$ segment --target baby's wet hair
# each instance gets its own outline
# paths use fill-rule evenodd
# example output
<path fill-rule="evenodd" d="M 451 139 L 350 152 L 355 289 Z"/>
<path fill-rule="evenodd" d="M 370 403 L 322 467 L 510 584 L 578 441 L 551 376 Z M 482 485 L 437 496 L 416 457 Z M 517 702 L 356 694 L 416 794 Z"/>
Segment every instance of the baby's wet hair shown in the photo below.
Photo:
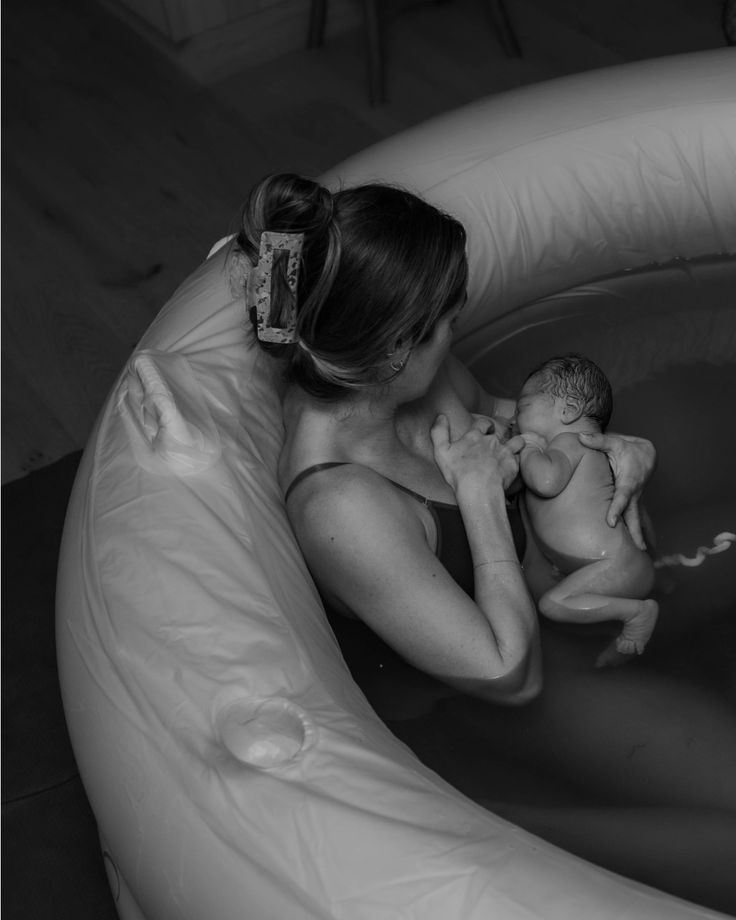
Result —
<path fill-rule="evenodd" d="M 534 378 L 538 381 L 541 391 L 574 404 L 583 416 L 597 422 L 603 432 L 607 428 L 613 409 L 613 398 L 611 385 L 601 368 L 591 360 L 577 353 L 571 353 L 546 360 L 528 375 L 527 380 Z"/>

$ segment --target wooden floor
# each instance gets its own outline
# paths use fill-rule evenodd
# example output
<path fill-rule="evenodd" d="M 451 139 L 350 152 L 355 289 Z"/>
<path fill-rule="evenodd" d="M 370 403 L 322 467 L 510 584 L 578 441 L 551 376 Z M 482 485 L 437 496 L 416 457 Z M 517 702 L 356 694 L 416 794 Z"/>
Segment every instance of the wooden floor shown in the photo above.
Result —
<path fill-rule="evenodd" d="M 361 34 L 347 33 L 317 50 L 299 51 L 206 88 L 195 85 L 95 0 L 5 0 L 2 9 L 3 68 L 2 479 L 7 482 L 83 446 L 110 384 L 149 322 L 175 287 L 202 258 L 213 241 L 229 231 L 248 188 L 264 173 L 285 168 L 314 175 L 380 138 L 489 93 L 619 62 L 723 46 L 719 0 L 507 0 L 524 53 L 522 58 L 505 57 L 491 29 L 482 0 L 443 0 L 404 6 L 391 17 L 387 68 L 389 103 L 380 107 L 369 107 Z"/>

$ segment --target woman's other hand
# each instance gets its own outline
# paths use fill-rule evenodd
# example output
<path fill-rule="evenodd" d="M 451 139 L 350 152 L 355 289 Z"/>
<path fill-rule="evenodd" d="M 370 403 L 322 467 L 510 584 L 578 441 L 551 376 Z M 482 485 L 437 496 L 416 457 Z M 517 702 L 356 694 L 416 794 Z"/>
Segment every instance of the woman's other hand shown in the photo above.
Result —
<path fill-rule="evenodd" d="M 459 438 L 452 441 L 449 422 L 445 415 L 439 414 L 436 419 L 430 432 L 434 450 L 435 461 L 447 482 L 457 494 L 459 484 L 465 477 L 479 475 L 487 481 L 497 478 L 505 491 L 517 478 L 519 466 L 518 454 L 523 446 L 523 440 L 517 437 L 505 442 L 496 434 L 493 420 L 485 416 L 474 415 L 471 427 Z"/>
<path fill-rule="evenodd" d="M 652 472 L 656 463 L 656 452 L 652 443 L 645 439 L 620 434 L 582 433 L 578 437 L 583 445 L 606 453 L 614 475 L 615 489 L 607 514 L 607 523 L 613 528 L 621 515 L 634 541 L 642 549 L 646 549 L 638 501 L 644 486 Z"/>

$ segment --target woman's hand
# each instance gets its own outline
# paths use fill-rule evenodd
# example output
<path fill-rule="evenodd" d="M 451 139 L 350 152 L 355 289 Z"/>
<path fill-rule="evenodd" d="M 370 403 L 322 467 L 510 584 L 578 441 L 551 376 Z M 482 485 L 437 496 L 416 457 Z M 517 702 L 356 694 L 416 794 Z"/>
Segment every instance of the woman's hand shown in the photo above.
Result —
<path fill-rule="evenodd" d="M 617 434 L 581 433 L 578 438 L 586 446 L 606 453 L 614 475 L 615 489 L 607 515 L 607 523 L 613 528 L 621 515 L 636 545 L 643 549 L 647 548 L 642 531 L 642 526 L 638 501 L 644 486 L 654 468 L 656 461 L 656 450 L 651 442 L 641 438 Z"/>
<path fill-rule="evenodd" d="M 472 427 L 456 440 L 451 440 L 449 421 L 445 415 L 438 415 L 430 432 L 434 450 L 435 460 L 446 481 L 457 494 L 460 482 L 466 477 L 479 475 L 487 481 L 499 480 L 505 492 L 518 475 L 519 463 L 518 454 L 524 445 L 520 437 L 512 438 L 504 443 L 494 431 L 494 421 L 486 416 L 474 415 Z"/>

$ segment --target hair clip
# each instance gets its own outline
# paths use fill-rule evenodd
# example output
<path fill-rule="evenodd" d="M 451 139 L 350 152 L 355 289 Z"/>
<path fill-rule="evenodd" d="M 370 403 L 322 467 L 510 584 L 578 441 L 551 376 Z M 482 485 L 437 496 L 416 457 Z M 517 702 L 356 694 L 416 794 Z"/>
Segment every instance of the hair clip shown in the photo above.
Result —
<path fill-rule="evenodd" d="M 265 231 L 261 234 L 258 264 L 250 273 L 247 291 L 247 303 L 249 311 L 255 305 L 257 318 L 257 335 L 260 341 L 284 344 L 297 342 L 296 327 L 296 296 L 301 254 L 303 246 L 304 233 L 285 233 Z M 272 297 L 272 282 L 274 254 L 278 252 L 288 252 L 288 261 L 286 271 L 286 281 L 293 298 L 290 308 L 278 320 L 280 325 L 272 325 L 271 309 Z"/>

